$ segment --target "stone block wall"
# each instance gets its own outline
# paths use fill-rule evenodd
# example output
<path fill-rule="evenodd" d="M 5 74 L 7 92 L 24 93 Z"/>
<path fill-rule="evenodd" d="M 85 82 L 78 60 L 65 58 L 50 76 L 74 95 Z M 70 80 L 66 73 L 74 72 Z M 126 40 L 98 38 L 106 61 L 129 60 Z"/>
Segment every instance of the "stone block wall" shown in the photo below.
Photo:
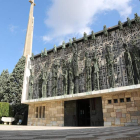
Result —
<path fill-rule="evenodd" d="M 136 125 L 140 125 L 140 90 L 135 91 L 131 91 L 120 93 L 114 94 L 110 94 L 102 96 L 103 116 L 104 120 L 104 126 L 125 126 Z M 124 102 L 121 101 L 125 100 L 124 101 Z M 111 104 L 110 102 L 111 100 Z M 118 100 L 118 104 L 117 102 Z M 117 103 L 114 103 L 115 102 Z"/>
<path fill-rule="evenodd" d="M 64 126 L 64 102 L 62 101 L 54 101 L 52 102 L 40 103 L 40 104 L 38 103 L 34 104 L 30 104 L 29 106 L 28 121 L 28 125 L 33 126 Z M 43 109 L 41 110 L 41 114 L 39 110 L 37 113 L 37 106 L 38 108 L 43 107 L 41 108 L 45 107 L 45 108 L 44 114 L 45 113 L 43 116 Z"/>

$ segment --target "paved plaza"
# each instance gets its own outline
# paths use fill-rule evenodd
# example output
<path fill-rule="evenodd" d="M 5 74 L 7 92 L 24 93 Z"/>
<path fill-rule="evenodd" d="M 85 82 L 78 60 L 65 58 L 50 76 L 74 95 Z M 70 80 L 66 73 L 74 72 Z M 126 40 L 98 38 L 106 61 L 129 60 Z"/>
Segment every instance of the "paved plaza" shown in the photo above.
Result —
<path fill-rule="evenodd" d="M 54 127 L 36 126 L 10 126 L 0 125 L 0 140 L 140 140 L 140 126 L 122 127 L 83 127 L 85 128 L 77 127 Z"/>

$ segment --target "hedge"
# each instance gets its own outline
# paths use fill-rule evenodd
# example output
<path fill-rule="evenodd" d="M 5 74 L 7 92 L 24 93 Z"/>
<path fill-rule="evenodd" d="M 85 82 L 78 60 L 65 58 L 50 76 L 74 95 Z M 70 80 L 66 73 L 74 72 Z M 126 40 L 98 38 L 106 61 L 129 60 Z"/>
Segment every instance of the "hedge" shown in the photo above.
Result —
<path fill-rule="evenodd" d="M 0 118 L 3 117 L 9 117 L 9 103 L 5 102 L 0 102 Z"/>

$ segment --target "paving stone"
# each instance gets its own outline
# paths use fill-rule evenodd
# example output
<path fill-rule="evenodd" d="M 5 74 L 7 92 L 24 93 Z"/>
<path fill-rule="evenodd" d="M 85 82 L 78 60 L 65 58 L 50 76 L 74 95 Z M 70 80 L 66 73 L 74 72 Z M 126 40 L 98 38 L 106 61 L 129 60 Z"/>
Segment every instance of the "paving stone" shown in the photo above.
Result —
<path fill-rule="evenodd" d="M 0 140 L 42 140 L 46 139 L 44 140 L 139 140 L 140 138 L 140 126 L 136 126 L 118 127 L 55 127 L 37 126 L 0 126 Z M 131 126 L 132 124 L 132 122 L 131 121 Z M 124 123 L 127 124 L 128 126 L 128 123 Z M 135 123 L 133 123 L 133 124 L 137 124 Z M 116 118 L 119 119 L 121 118 Z"/>

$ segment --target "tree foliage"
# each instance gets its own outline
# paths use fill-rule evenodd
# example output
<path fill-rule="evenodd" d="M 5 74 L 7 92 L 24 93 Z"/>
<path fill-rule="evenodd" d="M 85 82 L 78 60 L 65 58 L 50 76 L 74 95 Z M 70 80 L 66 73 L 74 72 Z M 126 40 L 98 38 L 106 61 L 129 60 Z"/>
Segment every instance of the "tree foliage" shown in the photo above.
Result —
<path fill-rule="evenodd" d="M 14 110 L 14 112 L 10 112 L 11 116 L 15 116 L 13 117 L 17 118 L 19 114 L 20 115 L 25 116 L 25 112 L 27 115 L 28 110 L 28 106 L 23 104 L 21 104 L 21 99 L 23 83 L 23 78 L 24 74 L 25 64 L 26 59 L 23 55 L 19 60 L 14 69 L 12 73 L 10 75 L 8 71 L 9 70 L 5 70 L 1 73 L 0 78 L 0 102 L 6 102 L 10 103 L 10 111 Z M 18 123 L 18 118 L 17 121 Z"/>
<path fill-rule="evenodd" d="M 9 82 L 8 84 L 9 78 L 9 74 L 8 70 L 3 70 L 3 71 L 0 76 L 0 101 L 4 101 L 9 102 L 6 100 L 6 96 L 10 93 L 9 88 Z"/>
<path fill-rule="evenodd" d="M 25 58 L 23 55 L 21 59 L 19 59 L 19 60 L 10 76 L 9 80 L 10 86 L 9 84 L 10 88 L 10 94 L 14 95 L 13 96 L 13 97 L 14 101 L 13 99 L 14 104 L 20 104 L 21 102 L 22 88 L 23 84 L 23 80 L 25 65 Z"/>
<path fill-rule="evenodd" d="M 23 55 L 21 59 L 20 58 L 14 69 L 12 73 L 10 74 L 9 74 L 8 70 L 3 70 L 3 71 L 0 76 L 0 101 L 4 102 L 8 102 L 14 104 L 14 105 L 22 103 L 21 102 L 21 96 L 22 92 L 23 80 L 25 64 L 25 58 Z"/>

